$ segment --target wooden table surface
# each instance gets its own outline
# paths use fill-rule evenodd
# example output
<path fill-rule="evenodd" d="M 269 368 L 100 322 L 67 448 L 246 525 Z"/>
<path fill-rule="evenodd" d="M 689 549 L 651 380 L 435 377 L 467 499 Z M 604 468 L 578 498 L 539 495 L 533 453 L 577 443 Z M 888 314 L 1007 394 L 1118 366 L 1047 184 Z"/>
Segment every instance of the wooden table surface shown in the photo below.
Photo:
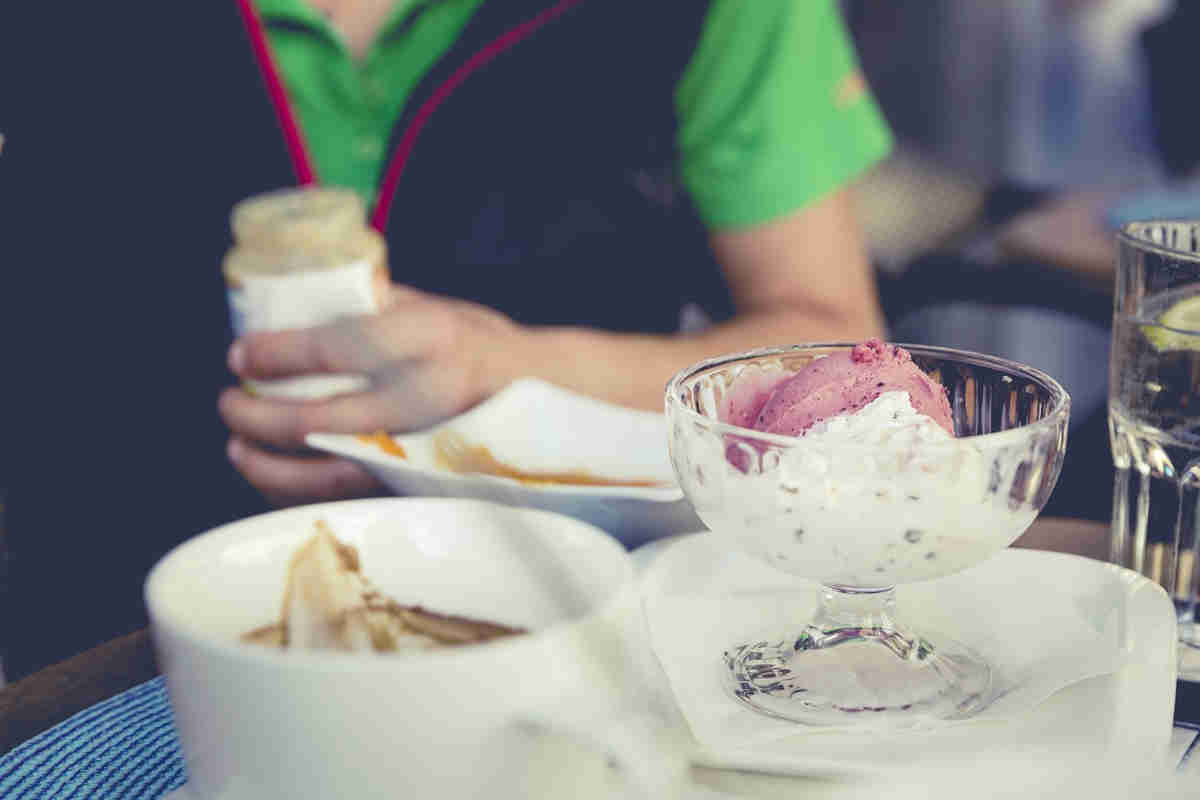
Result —
<path fill-rule="evenodd" d="M 0 691 L 0 754 L 82 710 L 158 675 L 148 631 L 143 630 L 112 641 L 31 675 Z M 1040 520 L 1013 546 L 1074 553 L 1104 560 L 1107 556 L 1108 526 L 1095 522 L 1049 518 Z"/>

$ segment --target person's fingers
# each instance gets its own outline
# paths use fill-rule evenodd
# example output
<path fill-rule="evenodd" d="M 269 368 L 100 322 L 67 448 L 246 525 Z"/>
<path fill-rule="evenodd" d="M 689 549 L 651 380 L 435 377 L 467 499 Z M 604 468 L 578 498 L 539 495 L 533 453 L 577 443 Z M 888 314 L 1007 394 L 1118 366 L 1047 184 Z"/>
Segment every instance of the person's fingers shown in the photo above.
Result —
<path fill-rule="evenodd" d="M 305 458 L 268 453 L 234 436 L 229 442 L 227 450 L 230 460 L 249 482 L 274 504 L 281 506 L 320 501 L 361 497 L 378 494 L 383 488 L 376 479 L 353 463 L 335 457 Z"/>
<path fill-rule="evenodd" d="M 341 395 L 322 400 L 296 401 L 254 396 L 239 388 L 229 388 L 223 391 L 218 402 L 220 415 L 232 432 L 250 441 L 285 450 L 305 449 L 305 437 L 310 433 L 364 434 L 378 431 L 401 432 L 423 429 L 463 410 L 462 390 L 453 370 L 414 369 L 410 374 L 393 377 L 389 384 L 377 391 Z"/>
<path fill-rule="evenodd" d="M 387 300 L 388 304 L 410 303 L 420 301 L 436 300 L 438 296 L 404 284 L 398 284 L 394 283 L 389 285 L 389 290 Z"/>
<path fill-rule="evenodd" d="M 218 404 L 220 415 L 233 433 L 246 439 L 284 449 L 293 450 L 304 447 L 304 437 L 307 433 L 302 416 L 302 404 L 267 400 L 253 396 L 238 388 L 228 388 L 221 393 Z"/>
<path fill-rule="evenodd" d="M 304 448 L 306 434 L 317 432 L 356 434 L 385 430 L 406 430 L 403 414 L 389 408 L 383 398 L 372 392 L 337 396 L 329 399 L 309 401 L 291 401 L 254 396 L 239 388 L 230 388 L 223 391 L 218 402 L 220 414 L 232 432 L 248 440 L 290 450 Z"/>
<path fill-rule="evenodd" d="M 361 349 L 365 364 L 375 366 L 382 364 L 392 366 L 408 361 L 424 359 L 432 354 L 454 348 L 469 326 L 460 301 L 423 295 L 411 290 L 394 297 L 394 302 L 387 312 L 363 319 L 360 324 L 352 333 L 359 338 L 353 343 Z"/>
<path fill-rule="evenodd" d="M 353 372 L 368 372 L 370 366 L 362 363 L 366 355 L 356 343 L 363 337 L 355 330 L 363 322 L 362 317 L 344 319 L 331 324 L 301 329 L 252 333 L 233 343 L 228 354 L 228 366 L 236 374 L 243 377 L 267 379 L 309 374 Z"/>
<path fill-rule="evenodd" d="M 229 368 L 237 375 L 250 378 L 267 379 L 309 374 L 332 373 L 371 374 L 386 370 L 407 360 L 419 358 L 441 347 L 448 347 L 456 340 L 461 324 L 461 309 L 452 303 L 407 290 L 393 295 L 388 310 L 380 314 L 349 317 L 324 325 L 301 329 L 248 334 L 233 344 L 228 355 Z"/>

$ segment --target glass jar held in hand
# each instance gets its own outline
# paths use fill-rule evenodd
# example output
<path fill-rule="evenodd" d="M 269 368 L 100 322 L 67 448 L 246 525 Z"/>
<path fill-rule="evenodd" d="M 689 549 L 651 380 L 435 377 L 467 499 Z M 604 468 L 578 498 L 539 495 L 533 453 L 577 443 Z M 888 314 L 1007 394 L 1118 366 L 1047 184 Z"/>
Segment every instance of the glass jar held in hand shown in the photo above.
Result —
<path fill-rule="evenodd" d="M 441 297 L 390 283 L 383 237 L 366 226 L 363 206 L 356 194 L 345 190 L 305 188 L 272 193 L 244 201 L 234 209 L 232 222 L 236 244 L 224 262 L 235 341 L 228 356 L 230 370 L 241 380 L 241 386 L 228 388 L 219 397 L 220 414 L 232 432 L 227 451 L 235 467 L 274 504 L 286 505 L 375 494 L 383 489 L 373 477 L 347 460 L 315 455 L 305 443 L 308 433 L 364 434 L 422 429 L 466 409 L 498 390 L 520 370 L 512 363 L 524 343 L 518 326 L 500 312 L 455 298 Z"/>
<path fill-rule="evenodd" d="M 278 191 L 250 198 L 235 206 L 231 220 L 235 243 L 223 263 L 234 335 L 239 338 L 248 333 L 306 328 L 328 323 L 345 316 L 377 313 L 383 309 L 390 291 L 386 247 L 382 237 L 366 225 L 365 208 L 357 195 L 349 190 L 311 187 Z M 244 379 L 245 389 L 261 396 L 300 399 L 314 399 L 365 389 L 368 381 L 362 376 L 346 374 L 313 374 L 269 380 Z"/>

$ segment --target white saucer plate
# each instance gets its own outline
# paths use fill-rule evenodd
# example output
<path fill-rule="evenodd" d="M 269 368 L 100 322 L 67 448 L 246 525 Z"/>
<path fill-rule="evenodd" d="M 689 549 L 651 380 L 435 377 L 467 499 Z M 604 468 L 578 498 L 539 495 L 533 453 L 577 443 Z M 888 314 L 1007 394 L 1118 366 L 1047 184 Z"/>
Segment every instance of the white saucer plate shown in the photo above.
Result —
<path fill-rule="evenodd" d="M 732 712 L 755 716 L 755 742 L 733 747 L 732 720 L 719 730 L 712 728 L 712 702 L 696 699 L 699 683 L 678 685 L 668 664 L 658 673 L 659 687 L 679 708 L 695 741 L 694 763 L 712 767 L 797 776 L 878 774 L 882 769 L 948 769 L 981 757 L 1025 763 L 1042 755 L 1059 762 L 1107 760 L 1137 765 L 1168 762 L 1175 689 L 1174 610 L 1163 590 L 1135 573 L 1083 557 L 1032 550 L 1008 549 L 975 568 L 938 580 L 898 587 L 898 598 L 909 623 L 952 632 L 960 641 L 971 641 L 972 606 L 989 605 L 988 617 L 1001 620 L 1009 608 L 1019 619 L 1003 620 L 1004 635 L 1013 648 L 1030 646 L 1011 634 L 1029 625 L 1029 640 L 1053 649 L 1052 625 L 1083 625 L 1111 644 L 1117 656 L 1102 673 L 1080 664 L 1077 679 L 1030 708 L 986 721 L 958 723 L 916 735 L 903 731 L 866 734 L 802 726 L 762 717 L 728 698 Z M 744 607 L 757 594 L 771 599 L 795 591 L 797 620 L 803 620 L 812 586 L 731 550 L 715 535 L 704 533 L 654 543 L 635 552 L 649 632 L 655 629 L 656 601 L 728 598 L 731 607 Z M 699 611 L 711 633 L 712 663 L 694 667 L 715 677 L 721 668 L 722 632 L 730 624 L 708 615 L 711 608 Z M 1024 661 L 1062 665 L 1058 659 L 1070 653 L 1026 653 Z M 650 645 L 661 663 L 665 655 L 650 633 Z M 1000 631 L 980 631 L 981 639 L 996 638 Z"/>

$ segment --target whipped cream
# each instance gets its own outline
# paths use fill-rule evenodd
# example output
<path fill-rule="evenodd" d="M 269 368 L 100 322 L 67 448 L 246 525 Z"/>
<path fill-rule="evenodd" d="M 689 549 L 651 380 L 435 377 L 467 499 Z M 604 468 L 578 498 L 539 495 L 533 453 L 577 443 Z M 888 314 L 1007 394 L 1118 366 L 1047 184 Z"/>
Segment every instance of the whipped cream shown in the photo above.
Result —
<path fill-rule="evenodd" d="M 831 417 L 814 424 L 790 447 L 769 450 L 761 455 L 761 468 L 742 473 L 729 463 L 725 453 L 709 452 L 694 465 L 702 476 L 721 470 L 723 493 L 695 491 L 690 496 L 714 500 L 697 506 L 698 514 L 717 534 L 734 536 L 741 548 L 785 571 L 830 584 L 872 588 L 923 580 L 955 572 L 983 560 L 1009 543 L 1031 522 L 1036 513 L 1028 504 L 1010 503 L 1007 491 L 1026 452 L 992 447 L 985 453 L 970 437 L 954 438 L 929 417 L 915 410 L 906 391 L 886 392 L 857 412 Z"/>
<path fill-rule="evenodd" d="M 835 447 L 845 444 L 881 448 L 906 447 L 917 448 L 930 443 L 943 443 L 955 439 L 930 417 L 916 410 L 911 403 L 908 393 L 903 391 L 890 391 L 884 393 L 858 411 L 827 418 L 812 425 L 801 438 L 822 446 Z"/>

